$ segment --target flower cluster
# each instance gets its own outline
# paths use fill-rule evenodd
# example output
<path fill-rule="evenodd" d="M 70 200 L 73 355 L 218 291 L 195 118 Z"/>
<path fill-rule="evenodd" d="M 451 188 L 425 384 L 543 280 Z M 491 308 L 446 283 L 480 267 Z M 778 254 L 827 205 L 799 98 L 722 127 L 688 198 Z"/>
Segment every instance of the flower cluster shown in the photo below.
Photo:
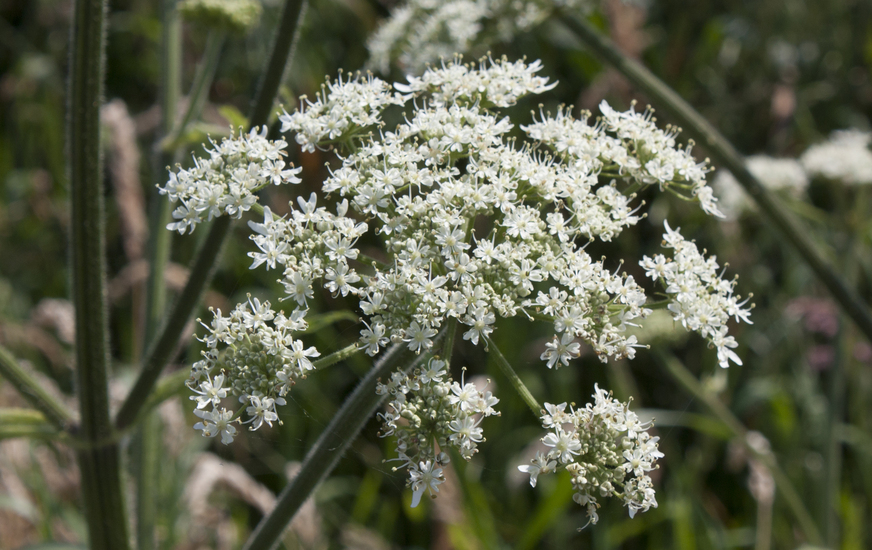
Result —
<path fill-rule="evenodd" d="M 591 127 L 587 122 L 591 113 L 583 111 L 579 119 L 574 118 L 567 110 L 561 108 L 554 117 L 543 115 L 541 121 L 522 127 L 530 136 L 548 145 L 567 162 L 604 174 L 614 174 L 632 179 L 644 184 L 656 184 L 663 190 L 696 198 L 706 213 L 721 217 L 712 190 L 706 183 L 706 174 L 710 171 L 705 163 L 698 163 L 691 154 L 692 146 L 682 147 L 676 145 L 677 128 L 667 127 L 665 131 L 658 128 L 651 107 L 640 113 L 632 108 L 625 112 L 614 111 L 604 100 L 599 106 L 603 116 L 600 124 Z"/>
<path fill-rule="evenodd" d="M 476 344 L 490 336 L 496 318 L 522 314 L 552 321 L 556 335 L 541 357 L 551 367 L 565 365 L 580 353 L 577 337 L 589 343 L 601 360 L 634 356 L 636 337 L 626 335 L 626 326 L 647 316 L 645 292 L 632 277 L 613 272 L 583 251 L 590 239 L 608 241 L 641 218 L 629 204 L 635 195 L 620 190 L 614 177 L 634 185 L 687 186 L 709 212 L 714 201 L 704 184 L 705 167 L 694 162 L 686 149 L 674 148 L 674 134 L 658 130 L 648 115 L 615 112 L 603 105 L 609 121 L 592 126 L 571 119 L 563 110 L 523 128 L 532 141 L 522 144 L 505 136 L 514 126 L 485 105 L 511 105 L 522 95 L 550 89 L 546 79 L 534 75 L 540 65 L 502 60 L 471 66 L 449 63 L 401 86 L 414 109 L 394 131 L 372 135 L 362 123 L 378 124 L 380 110 L 390 102 L 371 102 L 367 120 L 355 121 L 355 147 L 323 183 L 323 193 L 340 195 L 335 215 L 317 204 L 318 196 L 298 200 L 299 208 L 280 220 L 267 211 L 263 223 L 251 223 L 258 251 L 249 253 L 255 266 L 281 270 L 287 295 L 304 307 L 318 279 L 333 295 L 356 296 L 365 317 L 360 346 L 374 356 L 389 342 L 405 342 L 415 353 L 429 349 L 440 326 L 451 317 L 467 327 L 462 337 Z M 363 259 L 356 245 L 373 224 L 384 242 L 386 261 Z M 333 109 L 310 108 L 286 117 L 318 128 L 335 119 Z M 342 80 L 328 87 L 317 105 L 340 106 L 348 92 Z M 303 141 L 314 146 L 334 142 L 328 135 L 315 144 L 309 135 Z M 366 82 L 372 88 L 385 89 L 374 77 Z M 661 168 L 658 179 L 650 175 L 655 163 Z"/>
<path fill-rule="evenodd" d="M 232 134 L 217 144 L 210 141 L 214 148 L 206 150 L 210 158 L 194 158 L 195 167 L 188 169 L 179 168 L 177 172 L 171 172 L 169 182 L 163 187 L 158 187 L 161 194 L 166 195 L 171 202 L 182 202 L 173 212 L 174 222 L 168 224 L 167 229 L 184 234 L 189 230 L 193 231 L 197 225 L 222 215 L 239 218 L 257 202 L 255 192 L 270 184 L 297 183 L 301 181 L 297 176 L 301 168 L 287 167 L 284 161 L 286 142 L 282 140 L 273 141 L 266 139 L 267 126 L 259 134 L 256 128 L 249 133 Z"/>
<path fill-rule="evenodd" d="M 275 406 L 285 404 L 283 397 L 296 382 L 315 368 L 310 358 L 317 357 L 321 354 L 313 347 L 306 348 L 302 341 L 293 338 L 292 333 L 307 329 L 302 310 L 297 310 L 290 317 L 271 309 L 269 302 L 262 302 L 250 296 L 248 302 L 240 304 L 225 318 L 219 309 L 213 312 L 214 317 L 207 334 L 201 339 L 207 346 L 202 359 L 194 364 L 187 385 L 196 394 L 189 398 L 197 402 L 196 415 L 204 421 L 194 426 L 206 436 L 214 437 L 220 433 L 225 444 L 230 443 L 237 432 L 232 422 L 236 414 L 222 406 L 222 400 L 231 395 L 247 406 L 245 412 L 249 418 L 241 424 L 251 424 L 250 429 L 254 430 L 278 420 Z"/>
<path fill-rule="evenodd" d="M 598 497 L 615 496 L 621 498 L 629 510 L 630 517 L 657 505 L 651 479 L 646 473 L 657 468 L 654 463 L 663 455 L 658 449 L 658 437 L 652 437 L 647 431 L 652 424 L 641 422 L 637 415 L 629 410 L 629 404 L 622 403 L 603 390 L 595 387 L 594 402 L 582 409 L 566 411 L 567 403 L 555 405 L 546 403 L 541 425 L 550 432 L 541 440 L 550 450 L 544 453 L 539 451 L 530 464 L 518 466 L 519 470 L 530 475 L 530 485 L 535 487 L 539 476 L 565 470 L 569 472 L 574 490 L 573 500 L 585 508 L 591 524 L 597 522 Z"/>
<path fill-rule="evenodd" d="M 850 185 L 872 185 L 872 133 L 855 130 L 841 130 L 833 133 L 828 141 L 812 146 L 801 156 L 800 161 L 803 166 L 810 175 L 817 176 L 830 180 L 843 182 Z"/>
<path fill-rule="evenodd" d="M 748 300 L 741 301 L 741 296 L 732 294 L 737 281 L 724 281 L 718 273 L 720 269 L 715 257 L 705 258 L 693 242 L 685 240 L 677 230 L 672 230 L 666 222 L 666 232 L 663 236 L 663 246 L 674 250 L 672 260 L 659 253 L 653 259 L 647 256 L 639 263 L 653 280 L 661 280 L 666 292 L 670 297 L 668 308 L 675 320 L 680 322 L 686 329 L 694 331 L 709 339 L 710 344 L 716 348 L 720 366 L 726 368 L 731 360 L 741 366 L 741 359 L 731 350 L 737 346 L 734 336 L 728 335 L 727 321 L 732 317 L 750 324 L 750 307 L 744 307 Z"/>
<path fill-rule="evenodd" d="M 414 73 L 420 72 L 427 64 L 451 58 L 457 53 L 465 53 L 476 47 L 486 49 L 489 44 L 498 41 L 507 41 L 519 31 L 527 30 L 542 21 L 558 8 L 585 9 L 591 2 L 587 0 L 410 0 L 394 8 L 389 19 L 385 21 L 369 40 L 370 66 L 381 73 L 387 73 L 392 62 L 397 62 L 402 69 Z"/>
<path fill-rule="evenodd" d="M 411 376 L 397 370 L 386 384 L 378 383 L 377 393 L 392 398 L 385 413 L 379 414 L 383 422 L 381 437 L 396 436 L 398 459 L 403 464 L 395 469 L 406 468 L 409 472 L 408 486 L 413 490 L 412 508 L 417 506 L 424 492 L 433 493 L 444 480 L 440 470 L 450 459 L 444 451 L 450 446 L 455 448 L 464 459 L 469 460 L 477 451 L 477 444 L 485 441 L 480 424 L 484 417 L 500 414 L 492 408 L 500 401 L 489 391 L 482 393 L 471 383 L 453 381 L 447 371 L 445 361 L 432 358 L 425 367 L 417 367 Z"/>
<path fill-rule="evenodd" d="M 381 124 L 380 113 L 389 105 L 401 105 L 405 102 L 398 94 L 391 92 L 390 85 L 370 75 L 365 76 L 358 74 L 345 80 L 340 76 L 336 81 L 322 85 L 322 91 L 314 102 L 310 101 L 304 96 L 299 97 L 306 105 L 290 114 L 285 111 L 278 117 L 282 124 L 281 131 L 286 132 L 290 130 L 296 132 L 296 140 L 302 147 L 304 151 L 313 152 L 318 144 L 325 145 L 336 142 L 346 141 L 365 128 Z"/>
<path fill-rule="evenodd" d="M 794 198 L 798 198 L 803 195 L 809 184 L 809 179 L 802 165 L 794 159 L 782 158 L 774 158 L 764 155 L 755 155 L 746 158 L 746 165 L 748 169 L 764 186 L 773 191 L 786 193 Z M 723 170 L 718 172 L 711 186 L 718 192 L 720 206 L 726 217 L 732 219 L 738 218 L 741 212 L 753 209 L 753 203 L 730 171 Z"/>

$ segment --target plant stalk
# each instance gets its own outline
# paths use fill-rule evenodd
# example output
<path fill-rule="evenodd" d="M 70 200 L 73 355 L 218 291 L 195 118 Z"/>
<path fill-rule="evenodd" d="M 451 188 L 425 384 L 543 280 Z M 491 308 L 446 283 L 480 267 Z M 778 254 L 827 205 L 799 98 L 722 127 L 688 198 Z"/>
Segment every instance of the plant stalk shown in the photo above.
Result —
<path fill-rule="evenodd" d="M 242 550 L 266 550 L 276 548 L 283 531 L 307 498 L 332 471 L 341 457 L 386 396 L 375 394 L 376 383 L 380 378 L 389 376 L 407 355 L 402 344 L 395 344 L 385 352 L 350 395 L 322 433 L 315 445 L 308 451 L 298 474 L 282 491 L 272 512 L 261 521 L 244 546 Z M 409 369 L 418 363 L 424 356 L 410 362 Z"/>
<path fill-rule="evenodd" d="M 508 379 L 518 394 L 531 410 L 536 418 L 540 418 L 543 409 L 517 374 L 508 361 L 490 337 L 483 336 L 487 348 L 493 356 L 501 370 Z"/>
<path fill-rule="evenodd" d="M 748 169 L 742 155 L 700 114 L 668 86 L 637 61 L 627 57 L 587 22 L 575 16 L 567 15 L 561 19 L 579 39 L 599 57 L 612 65 L 632 83 L 675 118 L 691 136 L 709 150 L 714 161 L 729 170 L 757 204 L 763 213 L 796 250 L 841 307 L 860 329 L 868 340 L 872 342 L 872 314 L 864 301 L 827 262 L 809 237 L 809 232 L 794 219 Z"/>
<path fill-rule="evenodd" d="M 102 0 L 77 0 L 74 5 L 70 51 L 67 141 L 71 210 L 71 243 L 72 299 L 75 310 L 76 344 L 76 378 L 80 409 L 80 424 L 75 434 L 87 446 L 76 451 L 82 479 L 82 492 L 91 548 L 95 550 L 121 550 L 129 548 L 127 517 L 125 513 L 118 445 L 114 442 L 108 391 L 109 350 L 105 279 L 106 275 L 104 197 L 100 140 L 101 129 L 99 113 L 103 96 L 106 1 Z"/>

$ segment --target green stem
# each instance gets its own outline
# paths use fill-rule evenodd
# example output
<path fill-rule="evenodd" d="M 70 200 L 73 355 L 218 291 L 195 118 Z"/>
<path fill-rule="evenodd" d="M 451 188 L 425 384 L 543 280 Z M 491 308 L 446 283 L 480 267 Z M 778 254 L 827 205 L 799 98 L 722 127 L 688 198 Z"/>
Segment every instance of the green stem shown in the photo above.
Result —
<path fill-rule="evenodd" d="M 313 366 L 316 371 L 332 365 L 344 360 L 354 355 L 360 351 L 360 349 L 357 342 L 321 358 L 313 362 Z"/>
<path fill-rule="evenodd" d="M 489 337 L 485 336 L 484 341 L 489 351 L 496 361 L 501 370 L 508 379 L 516 391 L 531 410 L 536 418 L 540 417 L 543 409 L 533 396 L 496 345 Z"/>
<path fill-rule="evenodd" d="M 18 363 L 9 351 L 0 346 L 0 374 L 15 387 L 18 392 L 34 407 L 44 415 L 44 419 L 60 430 L 70 429 L 74 421 L 72 412 L 50 394 L 25 370 Z"/>
<path fill-rule="evenodd" d="M 249 117 L 249 124 L 251 128 L 266 124 L 273 110 L 273 106 L 279 87 L 284 79 L 285 73 L 293 58 L 293 53 L 300 34 L 300 22 L 304 17 L 307 4 L 307 0 L 286 0 L 280 19 L 279 27 L 267 66 L 263 73 L 258 86 L 258 91 L 252 105 Z"/>
<path fill-rule="evenodd" d="M 77 0 L 74 4 L 70 53 L 67 142 L 71 211 L 71 245 L 72 299 L 75 310 L 76 345 L 76 373 L 81 422 L 76 436 L 89 446 L 77 452 L 82 481 L 82 491 L 91 549 L 122 550 L 129 547 L 118 447 L 113 438 L 108 391 L 109 354 L 105 280 L 106 275 L 104 197 L 100 140 L 101 129 L 99 113 L 103 96 L 106 1 L 102 0 Z"/>
<path fill-rule="evenodd" d="M 442 347 L 441 358 L 446 364 L 446 371 L 450 373 L 450 365 L 456 338 L 457 319 L 453 317 L 450 317 L 447 322 L 445 340 Z"/>
<path fill-rule="evenodd" d="M 755 201 L 760 209 L 797 251 L 845 312 L 857 325 L 868 340 L 872 341 L 872 315 L 865 303 L 846 283 L 822 256 L 808 236 L 808 231 L 789 215 L 776 199 L 749 171 L 741 154 L 706 120 L 676 93 L 638 62 L 627 57 L 587 22 L 577 17 L 567 15 L 561 19 L 586 46 L 598 56 L 610 63 L 634 85 L 660 105 L 685 128 L 690 135 L 709 150 L 715 162 L 729 170 Z"/>
<path fill-rule="evenodd" d="M 57 440 L 65 436 L 64 432 L 58 431 L 58 427 L 49 422 L 44 414 L 37 410 L 18 408 L 0 408 L 0 440 L 18 437 L 25 437 L 38 439 Z"/>
<path fill-rule="evenodd" d="M 157 522 L 160 473 L 161 439 L 160 435 L 161 421 L 155 411 L 149 411 L 141 422 L 133 444 L 132 463 L 136 485 L 136 541 L 138 550 L 154 550 L 156 546 L 155 527 Z M 149 274 L 146 286 L 146 309 L 143 339 L 143 348 L 147 349 L 154 339 L 166 310 L 167 292 L 164 275 L 171 253 L 171 233 L 165 229 L 170 220 L 170 203 L 151 188 L 152 214 L 150 221 Z M 181 21 L 176 8 L 176 0 L 161 0 L 162 31 L 161 38 L 161 76 L 160 101 L 162 117 L 160 138 L 171 134 L 177 118 L 176 113 L 181 93 L 182 51 Z M 171 164 L 177 153 L 156 147 L 154 156 L 156 172 L 162 174 L 165 182 L 168 178 Z M 188 114 L 193 109 L 189 103 Z"/>
<path fill-rule="evenodd" d="M 272 512 L 262 520 L 244 546 L 242 550 L 264 550 L 276 548 L 282 533 L 302 504 L 332 470 L 386 396 L 375 394 L 376 383 L 380 378 L 389 376 L 407 355 L 402 344 L 396 344 L 386 351 L 347 399 L 322 433 L 315 445 L 308 451 L 298 474 L 282 491 Z M 419 362 L 424 356 L 420 356 L 409 364 L 409 369 Z"/>
<path fill-rule="evenodd" d="M 199 302 L 206 285 L 210 280 L 216 260 L 230 229 L 230 218 L 223 216 L 215 220 L 203 244 L 198 252 L 188 280 L 171 313 L 153 344 L 149 346 L 140 374 L 133 388 L 126 398 L 115 420 L 116 429 L 123 430 L 135 421 L 167 362 L 168 362 L 182 335 L 182 330 Z M 294 36 L 299 33 L 298 23 L 304 0 L 287 0 L 277 34 L 276 40 L 249 118 L 250 127 L 265 124 L 282 80 L 274 75 L 277 66 L 282 75 L 289 59 Z M 288 12 L 295 12 L 292 18 Z"/>
<path fill-rule="evenodd" d="M 682 386 L 703 403 L 716 418 L 725 424 L 747 451 L 768 468 L 775 481 L 777 489 L 794 515 L 800 527 L 812 545 L 822 545 L 823 540 L 816 524 L 790 480 L 778 464 L 771 452 L 764 453 L 749 444 L 747 436 L 747 429 L 715 395 L 705 390 L 697 378 L 673 355 L 658 350 L 654 352 L 655 358 Z"/>
<path fill-rule="evenodd" d="M 197 66 L 188 101 L 188 105 L 179 122 L 170 127 L 169 135 L 163 141 L 163 148 L 172 151 L 177 150 L 179 140 L 191 122 L 199 117 L 215 75 L 220 59 L 221 52 L 226 36 L 226 32 L 213 30 L 208 34 L 203 54 Z"/>

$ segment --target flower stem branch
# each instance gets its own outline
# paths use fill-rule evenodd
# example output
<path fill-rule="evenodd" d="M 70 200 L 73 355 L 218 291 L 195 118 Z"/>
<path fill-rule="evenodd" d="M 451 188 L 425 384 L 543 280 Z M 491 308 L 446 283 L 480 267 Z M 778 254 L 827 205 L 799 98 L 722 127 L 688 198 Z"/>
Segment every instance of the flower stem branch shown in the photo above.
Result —
<path fill-rule="evenodd" d="M 338 461 L 386 396 L 376 394 L 376 383 L 379 378 L 388 376 L 408 355 L 403 344 L 397 344 L 388 349 L 350 395 L 305 457 L 299 472 L 280 494 L 275 507 L 259 524 L 242 550 L 266 550 L 275 548 L 282 533 L 302 504 L 336 465 Z M 420 356 L 409 363 L 409 369 L 418 363 L 424 356 Z"/>
<path fill-rule="evenodd" d="M 82 492 L 91 548 L 95 550 L 122 550 L 129 548 L 128 529 L 122 485 L 118 446 L 113 437 L 108 390 L 108 372 L 109 360 L 106 285 L 104 194 L 102 173 L 100 111 L 103 95 L 106 1 L 102 0 L 77 0 L 74 4 L 70 51 L 67 140 L 71 211 L 71 245 L 72 299 L 75 310 L 76 345 L 76 378 L 80 409 L 80 424 L 74 435 L 90 446 L 77 450 L 77 457 L 82 479 Z"/>
<path fill-rule="evenodd" d="M 587 22 L 575 16 L 567 15 L 561 19 L 579 39 L 599 57 L 611 64 L 633 84 L 646 94 L 680 123 L 691 136 L 708 149 L 714 161 L 729 170 L 757 204 L 766 217 L 781 231 L 783 237 L 793 246 L 847 314 L 865 335 L 872 342 L 872 314 L 861 298 L 827 262 L 808 236 L 808 231 L 789 215 L 776 199 L 749 171 L 741 154 L 700 114 L 668 86 L 638 62 L 626 56 Z"/>
<path fill-rule="evenodd" d="M 0 375 L 16 388 L 21 395 L 35 408 L 43 414 L 43 419 L 60 430 L 68 429 L 73 424 L 74 420 L 72 412 L 50 394 L 20 365 L 9 351 L 0 345 Z"/>
<path fill-rule="evenodd" d="M 491 338 L 484 336 L 484 340 L 489 351 L 495 359 L 501 370 L 508 379 L 522 399 L 533 412 L 537 419 L 540 417 L 543 409 L 517 374 Z"/>
<path fill-rule="evenodd" d="M 731 411 L 713 394 L 705 390 L 697 378 L 672 354 L 657 350 L 653 353 L 657 360 L 674 379 L 708 408 L 710 412 L 730 430 L 743 447 L 767 468 L 775 481 L 777 489 L 794 515 L 799 525 L 811 544 L 819 546 L 824 543 L 817 525 L 797 492 L 771 452 L 762 452 L 749 443 L 747 429 Z"/>

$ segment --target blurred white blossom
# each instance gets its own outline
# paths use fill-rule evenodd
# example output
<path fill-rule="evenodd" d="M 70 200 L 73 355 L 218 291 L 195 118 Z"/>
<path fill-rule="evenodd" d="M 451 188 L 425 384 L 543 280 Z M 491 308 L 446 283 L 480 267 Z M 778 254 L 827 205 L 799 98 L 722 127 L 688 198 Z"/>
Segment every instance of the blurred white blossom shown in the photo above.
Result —
<path fill-rule="evenodd" d="M 746 158 L 746 164 L 749 171 L 767 188 L 773 191 L 786 193 L 793 198 L 798 199 L 804 195 L 809 183 L 808 175 L 800 162 L 787 158 L 775 158 L 764 155 L 755 155 Z M 737 219 L 742 212 L 754 208 L 753 202 L 735 178 L 732 173 L 726 170 L 719 170 L 716 174 L 711 187 L 718 193 L 720 208 L 729 219 Z"/>
<path fill-rule="evenodd" d="M 834 132 L 827 141 L 810 147 L 800 158 L 801 164 L 810 175 L 844 183 L 850 185 L 867 185 L 872 183 L 872 133 L 852 129 Z"/>

